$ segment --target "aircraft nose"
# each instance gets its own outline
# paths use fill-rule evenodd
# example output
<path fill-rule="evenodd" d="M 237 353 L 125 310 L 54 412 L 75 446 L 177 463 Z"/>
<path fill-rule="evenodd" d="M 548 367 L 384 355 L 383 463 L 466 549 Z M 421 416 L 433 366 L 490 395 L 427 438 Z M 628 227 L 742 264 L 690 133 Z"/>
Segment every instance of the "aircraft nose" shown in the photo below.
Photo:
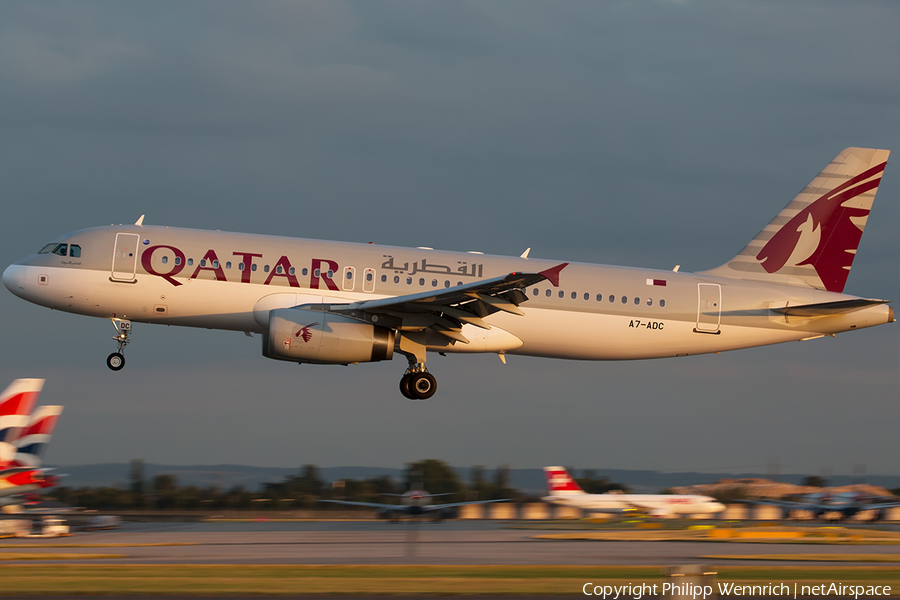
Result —
<path fill-rule="evenodd" d="M 14 264 L 7 267 L 3 272 L 2 279 L 4 286 L 11 292 L 16 295 L 21 297 L 25 289 L 24 273 L 25 269 L 22 265 Z"/>

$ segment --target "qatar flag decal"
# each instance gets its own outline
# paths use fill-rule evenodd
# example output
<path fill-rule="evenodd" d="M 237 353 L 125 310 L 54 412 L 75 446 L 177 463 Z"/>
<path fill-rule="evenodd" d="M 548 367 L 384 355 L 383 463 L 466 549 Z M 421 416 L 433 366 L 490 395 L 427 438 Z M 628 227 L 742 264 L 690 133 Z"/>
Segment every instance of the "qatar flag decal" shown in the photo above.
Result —
<path fill-rule="evenodd" d="M 658 279 L 652 279 L 648 278 L 647 280 L 646 278 L 646 285 L 657 286 L 666 286 L 667 284 L 666 280 Z"/>

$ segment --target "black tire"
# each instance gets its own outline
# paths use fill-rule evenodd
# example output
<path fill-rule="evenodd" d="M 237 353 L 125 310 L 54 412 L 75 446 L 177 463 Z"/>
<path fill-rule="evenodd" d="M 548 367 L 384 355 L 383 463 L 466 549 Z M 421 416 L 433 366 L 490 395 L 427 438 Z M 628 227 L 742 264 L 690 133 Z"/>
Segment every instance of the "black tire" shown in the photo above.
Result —
<path fill-rule="evenodd" d="M 416 399 L 423 400 L 431 398 L 435 393 L 437 388 L 436 379 L 429 373 L 425 372 L 417 373 L 411 375 L 409 381 L 409 390 L 411 395 Z"/>
<path fill-rule="evenodd" d="M 118 371 L 122 369 L 125 365 L 125 357 L 120 353 L 116 352 L 109 355 L 106 362 L 109 369 L 114 371 Z"/>
<path fill-rule="evenodd" d="M 405 374 L 401 379 L 399 386 L 402 395 L 406 398 L 411 400 L 416 398 L 411 394 L 410 385 L 410 380 L 411 374 Z"/>

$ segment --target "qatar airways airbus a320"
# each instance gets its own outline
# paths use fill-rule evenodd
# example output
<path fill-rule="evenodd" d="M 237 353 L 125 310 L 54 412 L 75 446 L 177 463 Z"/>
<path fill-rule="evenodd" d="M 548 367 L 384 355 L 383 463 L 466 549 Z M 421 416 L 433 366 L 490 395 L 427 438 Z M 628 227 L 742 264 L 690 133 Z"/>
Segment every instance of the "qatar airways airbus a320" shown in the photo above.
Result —
<path fill-rule="evenodd" d="M 412 400 L 432 397 L 437 383 L 426 367 L 426 352 L 497 353 L 584 360 L 640 359 L 685 356 L 816 338 L 895 321 L 886 300 L 846 295 L 843 291 L 890 152 L 850 147 L 843 151 L 736 256 L 715 270 L 691 273 L 530 259 L 467 253 L 142 225 L 97 227 L 66 234 L 4 270 L 3 283 L 16 296 L 52 309 L 113 320 L 119 348 L 106 359 L 111 370 L 122 369 L 133 321 L 262 333 L 265 357 L 299 363 L 344 364 L 389 360 L 396 351 L 409 361 L 399 387 Z"/>

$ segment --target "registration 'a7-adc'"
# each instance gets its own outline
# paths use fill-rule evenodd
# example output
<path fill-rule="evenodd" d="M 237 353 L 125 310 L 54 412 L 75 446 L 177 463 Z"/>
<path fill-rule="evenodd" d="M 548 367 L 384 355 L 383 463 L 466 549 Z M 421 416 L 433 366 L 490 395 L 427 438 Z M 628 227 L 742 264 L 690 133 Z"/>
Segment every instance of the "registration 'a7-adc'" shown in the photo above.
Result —
<path fill-rule="evenodd" d="M 119 348 L 106 359 L 111 370 L 122 369 L 133 321 L 261 333 L 265 357 L 299 363 L 348 364 L 388 360 L 397 352 L 409 361 L 399 387 L 405 397 L 427 399 L 436 391 L 436 380 L 426 368 L 426 352 L 496 353 L 583 360 L 638 359 L 687 356 L 814 338 L 894 322 L 893 311 L 884 300 L 847 295 L 843 292 L 890 152 L 850 147 L 839 154 L 735 257 L 713 270 L 692 273 L 541 260 L 502 256 L 142 225 L 97 227 L 65 234 L 3 271 L 4 286 L 23 299 L 53 309 L 113 320 Z"/>

